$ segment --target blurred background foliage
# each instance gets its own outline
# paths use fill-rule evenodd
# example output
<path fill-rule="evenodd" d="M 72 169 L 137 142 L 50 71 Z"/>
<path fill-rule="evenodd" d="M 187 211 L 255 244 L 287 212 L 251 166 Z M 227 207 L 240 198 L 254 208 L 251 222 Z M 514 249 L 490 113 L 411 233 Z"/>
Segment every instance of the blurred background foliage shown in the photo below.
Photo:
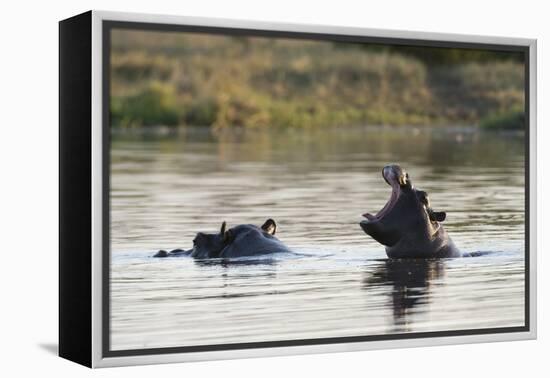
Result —
<path fill-rule="evenodd" d="M 125 128 L 162 125 L 167 126 L 189 125 L 222 128 L 239 126 L 253 128 L 312 127 L 362 125 L 474 125 L 490 128 L 520 128 L 524 126 L 524 64 L 522 54 L 510 52 L 494 52 L 478 50 L 346 43 L 292 39 L 224 36 L 211 34 L 158 32 L 130 30 L 113 30 L 111 62 L 111 122 L 114 127 Z"/>

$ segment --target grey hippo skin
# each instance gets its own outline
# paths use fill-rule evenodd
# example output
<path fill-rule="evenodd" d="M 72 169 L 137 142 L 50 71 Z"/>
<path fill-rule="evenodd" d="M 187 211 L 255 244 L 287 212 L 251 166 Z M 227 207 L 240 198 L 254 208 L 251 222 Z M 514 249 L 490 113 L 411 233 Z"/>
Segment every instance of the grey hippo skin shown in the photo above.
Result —
<path fill-rule="evenodd" d="M 383 168 L 382 175 L 384 179 L 392 188 L 392 194 L 386 205 L 375 215 L 367 213 L 363 215 L 366 219 L 360 222 L 361 229 L 374 239 L 385 246 L 388 258 L 439 258 L 460 257 L 461 254 L 441 224 L 446 218 L 446 212 L 436 212 L 431 208 L 427 193 L 414 188 L 408 174 L 398 165 L 389 165 Z"/>
<path fill-rule="evenodd" d="M 226 222 L 223 222 L 219 233 L 206 234 L 201 232 L 197 233 L 193 241 L 193 248 L 188 250 L 178 249 L 168 252 L 162 249 L 153 256 L 156 257 L 189 256 L 199 259 L 218 258 L 230 258 L 239 257 L 256 256 L 280 252 L 291 252 L 287 247 L 274 236 L 277 228 L 275 221 L 269 218 L 261 227 L 248 224 L 240 225 L 226 230 Z"/>

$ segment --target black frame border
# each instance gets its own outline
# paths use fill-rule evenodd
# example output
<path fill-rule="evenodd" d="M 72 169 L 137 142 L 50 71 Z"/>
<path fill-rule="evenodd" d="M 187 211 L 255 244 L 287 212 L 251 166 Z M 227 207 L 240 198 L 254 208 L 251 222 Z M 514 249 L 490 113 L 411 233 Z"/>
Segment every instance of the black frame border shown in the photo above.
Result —
<path fill-rule="evenodd" d="M 59 22 L 59 98 L 59 167 L 59 250 L 58 275 L 59 279 L 58 328 L 59 356 L 88 367 L 92 367 L 92 270 L 90 264 L 92 253 L 92 237 L 91 233 L 92 221 L 92 137 L 92 97 L 91 93 L 92 79 L 92 12 L 88 11 Z"/>
<path fill-rule="evenodd" d="M 234 350 L 340 344 L 345 343 L 428 338 L 530 332 L 530 201 L 530 84 L 531 75 L 530 68 L 530 47 L 521 45 L 495 44 L 476 42 L 455 42 L 421 39 L 414 39 L 321 33 L 207 26 L 104 20 L 102 24 L 102 164 L 103 193 L 102 216 L 102 231 L 103 235 L 102 246 L 102 357 L 118 357 Z M 110 196 L 110 153 L 111 149 L 110 132 L 110 71 L 111 33 L 112 29 L 127 29 L 139 31 L 202 33 L 229 36 L 245 36 L 302 39 L 341 42 L 410 46 L 472 49 L 523 53 L 525 72 L 525 150 L 524 168 L 525 172 L 525 223 L 524 266 L 525 271 L 524 326 L 487 328 L 457 330 L 340 337 L 292 340 L 222 344 L 119 350 L 111 350 L 110 335 Z"/>

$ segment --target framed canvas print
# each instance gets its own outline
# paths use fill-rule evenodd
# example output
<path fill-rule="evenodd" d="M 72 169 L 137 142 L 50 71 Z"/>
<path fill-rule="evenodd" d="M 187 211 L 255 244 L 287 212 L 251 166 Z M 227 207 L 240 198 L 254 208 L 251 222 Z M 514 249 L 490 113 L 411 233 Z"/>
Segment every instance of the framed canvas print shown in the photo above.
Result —
<path fill-rule="evenodd" d="M 59 355 L 89 367 L 101 367 L 155 363 L 526 339 L 536 337 L 536 260 L 535 256 L 536 184 L 535 146 L 536 40 L 365 29 L 91 11 L 60 22 L 60 299 Z"/>

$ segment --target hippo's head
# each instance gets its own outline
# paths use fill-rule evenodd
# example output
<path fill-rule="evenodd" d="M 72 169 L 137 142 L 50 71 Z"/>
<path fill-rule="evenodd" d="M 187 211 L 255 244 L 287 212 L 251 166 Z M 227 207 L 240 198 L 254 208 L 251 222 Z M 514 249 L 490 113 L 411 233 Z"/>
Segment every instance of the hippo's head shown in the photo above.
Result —
<path fill-rule="evenodd" d="M 193 247 L 190 254 L 193 257 L 201 259 L 209 258 L 226 257 L 230 251 L 236 248 L 245 249 L 253 246 L 238 242 L 245 235 L 253 234 L 255 240 L 260 239 L 272 239 L 277 227 L 274 220 L 269 219 L 260 227 L 249 225 L 241 225 L 230 229 L 226 229 L 226 222 L 222 223 L 221 228 L 219 232 L 210 234 L 198 232 L 193 240 Z M 246 251 L 243 251 L 243 255 L 247 255 Z"/>
<path fill-rule="evenodd" d="M 393 188 L 390 198 L 384 207 L 375 215 L 368 213 L 362 215 L 367 219 L 360 222 L 361 229 L 377 241 L 387 247 L 392 247 L 399 243 L 411 245 L 407 248 L 415 249 L 422 246 L 424 242 L 432 240 L 440 229 L 440 223 L 446 219 L 446 212 L 434 212 L 430 206 L 427 192 L 415 189 L 408 174 L 398 165 L 388 165 L 382 169 L 382 177 Z"/>

